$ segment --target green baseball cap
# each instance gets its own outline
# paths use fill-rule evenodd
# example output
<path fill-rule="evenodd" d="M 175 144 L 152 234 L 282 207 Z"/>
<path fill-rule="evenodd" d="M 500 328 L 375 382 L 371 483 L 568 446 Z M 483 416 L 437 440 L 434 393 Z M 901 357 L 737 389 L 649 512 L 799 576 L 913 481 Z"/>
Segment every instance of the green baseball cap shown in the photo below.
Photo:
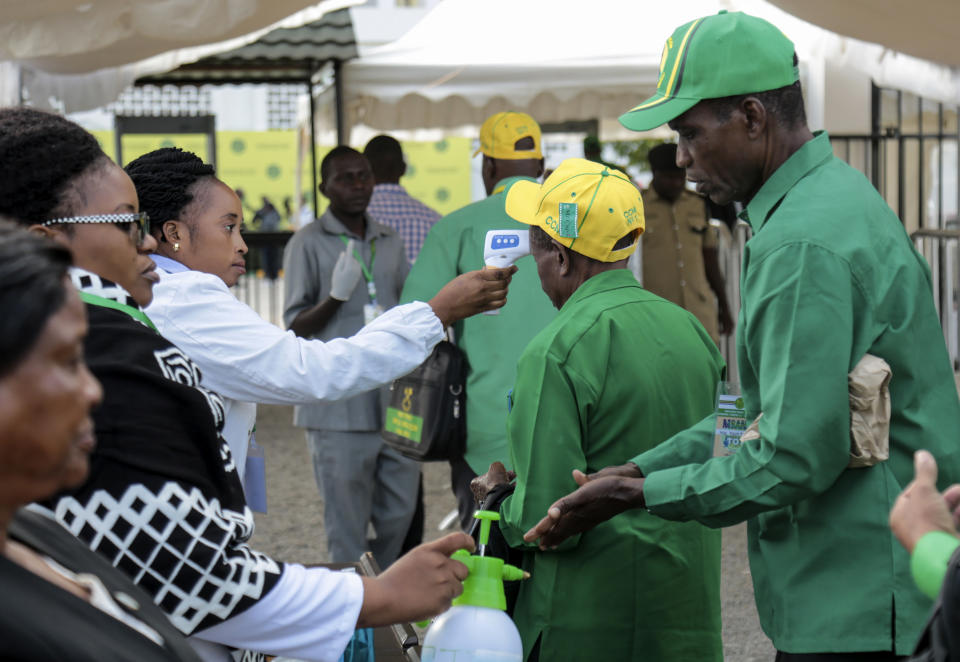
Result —
<path fill-rule="evenodd" d="M 775 26 L 765 20 L 740 12 L 729 12 L 722 10 L 718 14 L 700 18 L 681 26 L 668 38 L 662 53 L 657 91 L 653 96 L 620 116 L 619 121 L 626 128 L 637 131 L 651 130 L 678 117 L 702 100 L 767 91 L 791 85 L 799 79 L 799 71 L 793 62 L 794 44 Z"/>

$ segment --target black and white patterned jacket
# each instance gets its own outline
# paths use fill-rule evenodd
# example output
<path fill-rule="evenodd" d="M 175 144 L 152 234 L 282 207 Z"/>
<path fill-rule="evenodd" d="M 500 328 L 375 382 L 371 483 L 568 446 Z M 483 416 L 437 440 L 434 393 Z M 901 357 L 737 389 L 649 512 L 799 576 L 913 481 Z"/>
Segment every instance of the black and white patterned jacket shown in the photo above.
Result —
<path fill-rule="evenodd" d="M 103 403 L 94 411 L 97 443 L 88 480 L 81 488 L 61 494 L 45 505 L 66 528 L 124 572 L 151 595 L 181 632 L 188 634 L 218 624 L 251 607 L 278 582 L 285 566 L 246 545 L 253 531 L 253 515 L 245 504 L 242 488 L 227 445 L 220 435 L 225 414 L 220 396 L 200 386 L 200 371 L 179 349 L 124 311 L 88 304 L 89 333 L 85 343 L 86 362 L 105 390 Z M 79 290 L 134 306 L 124 289 L 81 269 L 71 269 L 71 276 Z"/>

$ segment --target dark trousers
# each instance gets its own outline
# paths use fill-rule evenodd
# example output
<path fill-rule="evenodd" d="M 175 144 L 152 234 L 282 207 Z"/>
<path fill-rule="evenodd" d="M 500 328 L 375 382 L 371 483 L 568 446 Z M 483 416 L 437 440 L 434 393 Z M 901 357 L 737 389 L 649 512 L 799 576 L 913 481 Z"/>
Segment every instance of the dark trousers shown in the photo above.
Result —
<path fill-rule="evenodd" d="M 421 472 L 416 509 L 410 527 L 405 537 L 401 550 L 401 555 L 405 554 L 409 551 L 423 542 L 425 527 L 425 514 L 424 493 L 423 476 Z"/>
<path fill-rule="evenodd" d="M 793 654 L 778 651 L 774 662 L 894 662 L 908 659 L 905 657 L 898 656 L 891 652 L 826 653 Z"/>
<path fill-rule="evenodd" d="M 450 461 L 451 473 L 451 484 L 452 490 L 457 499 L 460 525 L 462 531 L 469 532 L 474 521 L 473 514 L 478 508 L 470 488 L 470 483 L 477 475 L 463 458 Z"/>

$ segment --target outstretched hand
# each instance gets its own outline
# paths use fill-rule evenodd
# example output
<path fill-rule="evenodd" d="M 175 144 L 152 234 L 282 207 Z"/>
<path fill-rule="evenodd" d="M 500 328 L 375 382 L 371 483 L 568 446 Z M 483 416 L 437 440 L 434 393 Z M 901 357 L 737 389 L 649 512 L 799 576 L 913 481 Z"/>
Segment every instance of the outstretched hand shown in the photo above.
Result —
<path fill-rule="evenodd" d="M 463 549 L 473 552 L 475 548 L 473 539 L 465 533 L 453 533 L 432 542 L 420 545 L 404 555 L 379 576 L 374 578 L 363 577 L 364 597 L 356 627 L 377 627 L 396 623 L 418 621 L 434 616 L 448 609 L 453 599 L 463 592 L 462 582 L 468 575 L 467 565 L 449 558 L 456 550 Z"/>
<path fill-rule="evenodd" d="M 444 286 L 428 303 L 445 327 L 466 318 L 482 312 L 499 308 L 506 304 L 507 291 L 513 274 L 517 271 L 516 265 L 505 269 L 495 269 L 491 268 L 469 272 L 459 275 Z"/>
<path fill-rule="evenodd" d="M 643 479 L 636 465 L 628 464 L 605 468 L 594 474 L 587 475 L 578 470 L 573 470 L 573 477 L 578 486 L 577 490 L 555 502 L 549 508 L 546 517 L 523 535 L 527 543 L 539 540 L 540 549 L 555 547 L 569 537 L 589 530 L 601 523 L 629 509 L 643 506 Z"/>
<path fill-rule="evenodd" d="M 958 507 L 960 509 L 960 485 L 951 486 L 942 495 L 937 489 L 937 466 L 934 458 L 928 451 L 922 450 L 914 454 L 915 478 L 898 497 L 890 513 L 890 525 L 895 536 L 908 551 L 912 553 L 918 541 L 927 533 L 933 531 L 942 531 L 957 536 Z"/>

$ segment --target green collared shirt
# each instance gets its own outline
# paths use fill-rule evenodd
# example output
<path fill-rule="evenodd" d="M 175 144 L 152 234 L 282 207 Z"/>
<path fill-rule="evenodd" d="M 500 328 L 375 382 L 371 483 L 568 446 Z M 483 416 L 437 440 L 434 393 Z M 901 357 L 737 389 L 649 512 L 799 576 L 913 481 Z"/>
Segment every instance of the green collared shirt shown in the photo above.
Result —
<path fill-rule="evenodd" d="M 908 555 L 891 535 L 887 518 L 894 499 L 913 477 L 912 452 L 925 447 L 937 458 L 942 486 L 960 480 L 960 404 L 931 291 L 930 270 L 909 240 L 901 223 L 863 175 L 834 156 L 826 134 L 819 134 L 790 157 L 764 184 L 744 211 L 756 234 L 746 245 L 741 278 L 741 308 L 737 334 L 741 386 L 750 420 L 762 413 L 759 441 L 747 443 L 734 456 L 711 459 L 713 417 L 633 460 L 647 476 L 644 490 L 649 511 L 671 520 L 695 519 L 715 527 L 748 520 L 750 561 L 761 624 L 779 650 L 796 653 L 891 650 L 903 655 L 912 650 L 930 604 L 911 580 Z M 884 358 L 892 368 L 891 394 L 890 459 L 871 468 L 847 469 L 850 441 L 847 374 L 866 352 Z"/>
<path fill-rule="evenodd" d="M 467 438 L 465 458 L 475 473 L 484 474 L 492 461 L 502 461 L 509 467 L 506 436 L 507 398 L 514 381 L 517 361 L 529 341 L 555 317 L 556 310 L 543 291 L 532 256 L 526 256 L 517 261 L 518 272 L 512 278 L 505 305 L 497 315 L 476 315 L 455 324 L 456 342 L 466 355 L 470 365 L 466 385 L 467 402 L 466 411 Z M 451 213 L 438 221 L 430 231 L 403 287 L 401 303 L 432 298 L 445 284 L 460 274 L 483 268 L 484 239 L 489 229 L 530 229 L 505 213 L 505 194 L 513 182 L 533 179 L 523 177 L 511 177 L 498 182 L 490 196 Z"/>
<path fill-rule="evenodd" d="M 570 472 L 573 467 L 589 473 L 620 462 L 638 435 L 652 445 L 700 419 L 712 409 L 715 387 L 724 363 L 708 334 L 690 313 L 643 289 L 626 268 L 601 272 L 581 284 L 548 327 L 533 339 L 520 359 L 508 427 L 511 458 L 517 474 L 517 489 L 501 506 L 501 529 L 510 545 L 530 549 L 523 563 L 533 576 L 522 583 L 513 616 L 524 644 L 524 659 L 541 636 L 540 659 L 574 661 L 615 660 L 722 661 L 719 592 L 719 533 L 693 522 L 669 522 L 638 511 L 623 514 L 565 542 L 557 551 L 540 552 L 523 543 L 522 534 L 539 520 L 552 502 L 576 488 Z"/>

